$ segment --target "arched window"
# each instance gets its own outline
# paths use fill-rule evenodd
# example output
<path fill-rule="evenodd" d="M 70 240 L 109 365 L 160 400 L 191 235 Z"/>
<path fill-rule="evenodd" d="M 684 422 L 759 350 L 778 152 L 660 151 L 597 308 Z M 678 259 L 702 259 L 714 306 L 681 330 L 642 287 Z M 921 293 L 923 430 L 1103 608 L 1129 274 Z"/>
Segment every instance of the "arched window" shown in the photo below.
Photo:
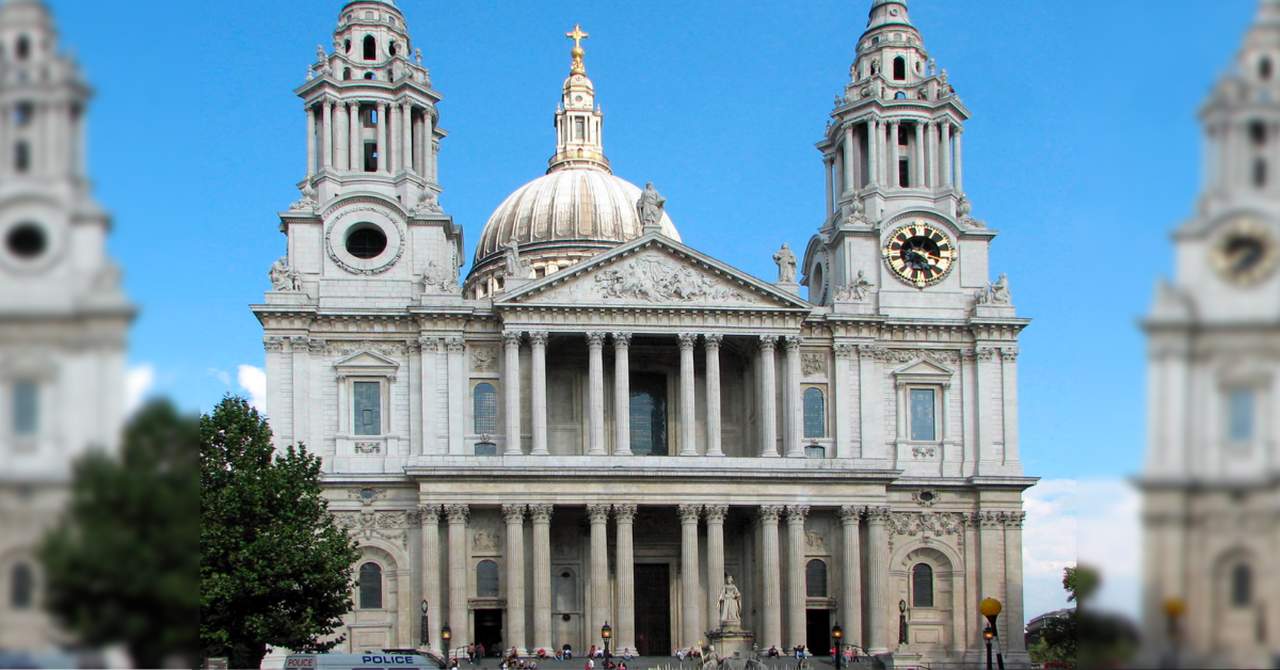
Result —
<path fill-rule="evenodd" d="M 479 434 L 492 434 L 497 432 L 497 415 L 498 409 L 496 388 L 491 384 L 486 382 L 475 385 L 473 394 L 474 433 Z"/>
<path fill-rule="evenodd" d="M 906 76 L 906 66 L 905 57 L 899 56 L 893 60 L 893 79 L 897 81 L 905 80 Z"/>
<path fill-rule="evenodd" d="M 1268 57 L 1263 57 L 1259 63 L 1259 75 L 1261 79 L 1265 81 L 1270 80 L 1273 74 L 1273 65 L 1271 59 Z"/>
<path fill-rule="evenodd" d="M 21 562 L 13 566 L 10 577 L 10 604 L 12 609 L 19 610 L 30 609 L 34 603 L 35 580 L 31 566 L 27 563 Z"/>
<path fill-rule="evenodd" d="M 358 579 L 359 595 L 359 609 L 379 609 L 383 608 L 382 595 L 382 567 L 375 562 L 366 562 L 360 566 Z"/>
<path fill-rule="evenodd" d="M 376 60 L 377 56 L 376 41 L 375 37 L 371 35 L 366 35 L 363 39 L 363 56 L 364 60 Z"/>
<path fill-rule="evenodd" d="M 24 141 L 18 141 L 14 147 L 13 160 L 14 170 L 20 174 L 25 174 L 30 170 L 31 164 L 30 146 Z"/>
<path fill-rule="evenodd" d="M 815 559 L 809 561 L 806 565 L 806 596 L 813 598 L 822 598 L 828 596 L 828 581 L 827 566 L 825 562 L 821 560 Z"/>
<path fill-rule="evenodd" d="M 821 438 L 826 436 L 825 398 L 821 389 L 811 387 L 804 391 L 803 399 L 804 438 Z"/>
<path fill-rule="evenodd" d="M 344 53 L 350 53 L 352 44 L 350 39 L 348 38 L 344 40 Z"/>
<path fill-rule="evenodd" d="M 1252 575 L 1250 567 L 1245 563 L 1238 563 L 1231 570 L 1231 602 L 1233 606 L 1239 608 L 1248 607 L 1252 601 Z"/>
<path fill-rule="evenodd" d="M 1268 165 L 1266 160 L 1261 158 L 1256 158 L 1253 164 L 1252 175 L 1253 186 L 1260 189 L 1266 186 L 1268 178 Z"/>
<path fill-rule="evenodd" d="M 479 562 L 476 569 L 477 596 L 482 598 L 486 597 L 495 598 L 499 596 L 499 573 L 497 563 L 491 560 L 486 559 Z"/>
<path fill-rule="evenodd" d="M 350 80 L 351 78 L 352 72 L 350 68 L 344 68 L 343 73 L 342 80 Z"/>
<path fill-rule="evenodd" d="M 912 567 L 911 575 L 912 587 L 912 606 L 930 608 L 934 606 L 933 569 L 928 563 L 919 563 Z"/>
<path fill-rule="evenodd" d="M 26 35 L 22 35 L 18 39 L 15 46 L 15 57 L 17 61 L 26 61 L 30 55 L 30 40 Z"/>
<path fill-rule="evenodd" d="M 392 57 L 396 56 L 398 51 L 397 44 L 394 40 L 389 43 L 389 53 Z"/>

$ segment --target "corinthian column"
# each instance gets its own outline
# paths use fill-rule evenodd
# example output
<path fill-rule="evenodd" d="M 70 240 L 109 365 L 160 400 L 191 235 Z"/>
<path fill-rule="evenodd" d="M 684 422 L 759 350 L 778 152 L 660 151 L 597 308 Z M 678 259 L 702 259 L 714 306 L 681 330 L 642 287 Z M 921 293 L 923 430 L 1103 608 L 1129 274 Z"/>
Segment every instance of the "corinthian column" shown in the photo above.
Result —
<path fill-rule="evenodd" d="M 552 504 L 530 504 L 529 509 L 532 522 L 533 537 L 534 623 L 534 649 L 542 648 L 553 652 L 551 629 L 552 604 L 551 599 L 551 579 L 550 538 L 549 527 L 553 509 Z"/>
<path fill-rule="evenodd" d="M 867 511 L 868 527 L 868 537 L 871 553 L 868 565 L 868 634 L 867 647 L 870 653 L 883 653 L 888 651 L 886 582 L 888 570 L 887 544 L 888 540 L 886 526 L 890 512 L 889 507 L 869 507 Z"/>
<path fill-rule="evenodd" d="M 787 506 L 788 553 L 787 570 L 787 616 L 788 632 L 786 641 L 789 647 L 806 644 L 807 637 L 806 633 L 805 590 L 805 520 L 809 510 L 809 506 L 799 505 Z"/>
<path fill-rule="evenodd" d="M 506 554 L 505 558 L 506 572 L 506 639 L 503 645 L 508 648 L 514 647 L 520 655 L 526 655 L 524 589 L 524 537 L 523 524 L 525 512 L 525 504 L 504 504 L 501 509 L 506 523 Z"/>
<path fill-rule="evenodd" d="M 377 136 L 377 172 L 382 173 L 386 173 L 390 171 L 390 165 L 388 161 L 389 154 L 388 149 L 388 124 L 389 120 L 388 109 L 388 104 L 384 102 L 379 104 L 378 111 Z"/>
<path fill-rule="evenodd" d="M 1008 631 L 1022 631 L 1024 626 L 1023 589 L 1016 587 L 1022 584 L 1022 527 L 1025 517 L 1025 512 L 1011 512 L 1006 516 L 1004 546 L 1005 551 L 1004 564 L 1004 581 L 1007 586 L 1005 592 L 1005 608 L 1004 623 Z M 1006 643 L 1010 651 L 1019 652 L 1025 651 L 1025 639 L 1020 635 L 1007 633 Z"/>
<path fill-rule="evenodd" d="M 840 618 L 844 625 L 847 643 L 862 647 L 861 604 L 859 525 L 863 510 L 856 506 L 842 506 L 839 511 L 842 528 L 841 579 Z"/>
<path fill-rule="evenodd" d="M 695 378 L 693 352 L 697 338 L 696 334 L 682 333 L 679 337 L 680 361 L 680 394 L 681 408 L 680 415 L 681 435 L 680 456 L 697 456 L 696 443 L 696 433 Z"/>
<path fill-rule="evenodd" d="M 778 522 L 784 506 L 765 505 L 760 507 L 759 514 L 761 533 L 761 557 L 763 594 L 761 610 L 763 614 L 763 638 L 759 647 L 765 649 L 775 646 L 782 650 L 781 629 L 781 600 L 779 554 L 779 533 Z"/>
<path fill-rule="evenodd" d="M 402 136 L 401 161 L 402 169 L 407 172 L 413 172 L 413 123 L 412 108 L 409 102 L 406 101 L 401 103 L 401 130 Z"/>
<path fill-rule="evenodd" d="M 305 109 L 307 121 L 307 165 L 306 176 L 309 178 L 315 174 L 316 170 L 316 128 L 315 113 L 313 108 L 309 106 Z"/>
<path fill-rule="evenodd" d="M 719 334 L 709 334 L 704 336 L 705 361 L 706 367 L 705 378 L 706 400 L 706 426 L 707 444 L 706 455 L 711 456 L 723 456 L 721 437 L 721 400 L 720 377 L 720 348 L 723 336 Z"/>
<path fill-rule="evenodd" d="M 630 438 L 629 346 L 631 334 L 616 331 L 613 335 L 615 358 L 614 385 L 614 416 L 615 436 L 614 455 L 631 455 Z"/>
<path fill-rule="evenodd" d="M 420 506 L 420 516 L 422 543 L 422 551 L 421 562 L 423 583 L 422 587 L 423 597 L 427 604 L 427 614 L 429 622 L 441 622 L 440 610 L 442 597 L 440 575 L 439 521 L 441 509 L 439 505 L 431 504 Z M 438 626 L 432 626 L 427 629 L 428 639 L 421 642 L 429 648 L 437 649 Z"/>
<path fill-rule="evenodd" d="M 518 455 L 522 453 L 521 437 L 519 360 L 521 333 L 517 331 L 508 331 L 503 333 L 505 356 L 503 372 L 503 383 L 505 402 L 505 432 L 506 438 L 504 455 Z"/>
<path fill-rule="evenodd" d="M 760 355 L 761 377 L 760 421 L 761 443 L 760 456 L 765 457 L 778 457 L 778 451 L 776 433 L 776 400 L 775 359 L 774 355 L 776 336 L 765 335 L 760 337 L 759 347 Z"/>
<path fill-rule="evenodd" d="M 604 399 L 602 351 L 605 333 L 601 332 L 590 332 L 586 334 L 588 345 L 589 361 L 588 406 L 589 430 L 588 455 L 605 455 L 604 432 Z M 599 625 L 604 622 L 600 622 L 594 625 Z"/>
<path fill-rule="evenodd" d="M 682 597 L 682 637 L 677 646 L 681 648 L 687 648 L 699 642 L 702 629 L 700 622 L 701 596 L 699 585 L 698 524 L 701 506 L 694 504 L 682 504 L 677 508 L 681 524 L 681 575 Z"/>
<path fill-rule="evenodd" d="M 588 630 L 598 630 L 609 618 L 609 588 L 607 550 L 607 524 L 610 508 L 608 504 L 592 504 L 587 506 L 587 512 L 590 522 L 590 551 L 591 619 L 588 623 Z"/>
<path fill-rule="evenodd" d="M 638 655 L 635 639 L 635 608 L 633 530 L 637 506 L 633 504 L 613 504 L 616 526 L 616 559 L 617 593 L 618 598 L 616 615 L 617 631 L 616 653 Z"/>
<path fill-rule="evenodd" d="M 452 504 L 445 506 L 448 522 L 449 608 L 449 617 L 443 623 L 450 625 L 452 633 L 452 648 L 464 647 L 470 642 L 467 603 L 467 523 L 470 509 L 464 504 Z"/>
<path fill-rule="evenodd" d="M 785 431 L 784 441 L 787 457 L 805 457 L 801 440 L 802 428 L 801 381 L 801 337 L 790 336 L 785 339 L 787 379 L 785 393 L 786 400 Z"/>
<path fill-rule="evenodd" d="M 548 332 L 531 332 L 529 336 L 531 347 L 531 410 L 532 444 L 531 455 L 545 455 L 549 453 L 547 440 L 546 369 L 546 348 L 548 337 Z"/>
<path fill-rule="evenodd" d="M 850 381 L 853 377 L 852 366 L 855 345 L 838 341 L 834 344 L 835 362 L 835 372 L 834 387 L 829 411 L 833 414 L 835 421 L 835 440 L 833 458 L 850 458 L 854 456 L 852 452 L 853 438 L 853 423 L 847 408 L 851 407 L 853 397 L 850 391 Z"/>
<path fill-rule="evenodd" d="M 349 117 L 348 128 L 348 160 L 347 169 L 354 171 L 363 171 L 364 153 L 361 132 L 360 105 L 357 101 L 347 103 Z"/>
<path fill-rule="evenodd" d="M 724 584 L 725 571 L 724 542 L 724 522 L 729 508 L 725 505 L 704 505 L 707 531 L 707 604 L 707 626 L 713 629 L 719 627 L 719 596 Z"/>
<path fill-rule="evenodd" d="M 328 169 L 332 166 L 333 124 L 332 118 L 334 103 L 332 100 L 325 99 L 322 103 L 321 153 L 321 163 L 323 168 Z"/>

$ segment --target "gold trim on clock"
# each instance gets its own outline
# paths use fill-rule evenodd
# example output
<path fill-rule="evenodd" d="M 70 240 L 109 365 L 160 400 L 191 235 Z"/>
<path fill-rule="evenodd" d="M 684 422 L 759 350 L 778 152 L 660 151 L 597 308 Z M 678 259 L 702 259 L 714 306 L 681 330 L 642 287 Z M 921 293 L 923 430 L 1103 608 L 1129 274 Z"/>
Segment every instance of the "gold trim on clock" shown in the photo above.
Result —
<path fill-rule="evenodd" d="M 908 284 L 921 289 L 937 284 L 949 274 L 958 255 L 955 244 L 947 234 L 937 227 L 927 223 L 918 221 L 901 225 L 891 233 L 882 249 L 882 256 L 888 268 L 901 280 Z"/>
<path fill-rule="evenodd" d="M 1280 247 L 1270 227 L 1258 219 L 1251 217 L 1241 217 L 1228 224 L 1214 242 L 1210 255 L 1213 267 L 1224 280 L 1240 286 L 1251 286 L 1260 283 L 1272 274 L 1280 263 Z"/>

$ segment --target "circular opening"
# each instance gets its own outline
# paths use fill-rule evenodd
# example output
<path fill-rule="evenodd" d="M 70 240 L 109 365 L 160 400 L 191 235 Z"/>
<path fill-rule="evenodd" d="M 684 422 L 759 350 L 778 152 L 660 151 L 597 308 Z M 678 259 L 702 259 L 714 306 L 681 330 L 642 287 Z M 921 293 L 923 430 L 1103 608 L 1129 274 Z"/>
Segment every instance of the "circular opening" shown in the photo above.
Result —
<path fill-rule="evenodd" d="M 47 247 L 48 240 L 44 230 L 35 224 L 29 223 L 22 223 L 10 230 L 6 237 L 6 246 L 13 255 L 25 259 L 33 259 L 43 254 Z"/>
<path fill-rule="evenodd" d="M 921 501 L 928 502 L 935 500 L 935 494 L 930 491 L 924 491 L 919 494 L 919 498 Z"/>
<path fill-rule="evenodd" d="M 372 224 L 359 224 L 348 233 L 345 245 L 347 251 L 355 257 L 363 259 L 372 259 L 381 254 L 387 247 L 387 238 L 383 231 Z"/>

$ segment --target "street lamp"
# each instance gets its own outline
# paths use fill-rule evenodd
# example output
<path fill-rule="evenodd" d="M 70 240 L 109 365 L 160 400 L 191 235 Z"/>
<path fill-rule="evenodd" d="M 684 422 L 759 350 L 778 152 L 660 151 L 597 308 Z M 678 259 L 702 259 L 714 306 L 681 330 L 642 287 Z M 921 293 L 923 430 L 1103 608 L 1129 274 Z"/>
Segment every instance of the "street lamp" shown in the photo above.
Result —
<path fill-rule="evenodd" d="M 606 621 L 601 628 L 600 634 L 604 644 L 604 657 L 607 665 L 608 661 L 610 658 L 610 648 L 609 646 L 612 635 L 612 629 L 608 622 Z"/>
<path fill-rule="evenodd" d="M 980 612 L 986 618 L 988 623 L 983 632 L 983 636 L 986 648 L 986 664 L 987 670 L 992 670 L 992 641 L 997 635 L 996 621 L 998 616 L 1002 610 L 1002 606 L 999 600 L 989 597 L 982 600 L 980 604 Z"/>
<path fill-rule="evenodd" d="M 831 633 L 834 643 L 835 666 L 836 670 L 840 670 L 843 655 L 842 642 L 844 632 L 837 621 L 832 629 Z"/>
<path fill-rule="evenodd" d="M 421 644 L 423 648 L 429 648 L 429 631 L 428 608 L 428 602 L 424 599 L 420 602 L 421 617 L 420 634 Z"/>
<path fill-rule="evenodd" d="M 449 625 L 446 621 L 443 625 L 441 629 L 442 650 L 447 659 L 449 655 L 451 636 L 451 630 Z"/>
<path fill-rule="evenodd" d="M 1169 665 L 1174 668 L 1179 667 L 1180 643 L 1180 628 L 1178 624 L 1179 620 L 1186 610 L 1186 603 L 1181 598 L 1171 597 L 1164 601 L 1163 608 L 1167 617 L 1168 633 L 1171 644 L 1172 661 Z"/>

